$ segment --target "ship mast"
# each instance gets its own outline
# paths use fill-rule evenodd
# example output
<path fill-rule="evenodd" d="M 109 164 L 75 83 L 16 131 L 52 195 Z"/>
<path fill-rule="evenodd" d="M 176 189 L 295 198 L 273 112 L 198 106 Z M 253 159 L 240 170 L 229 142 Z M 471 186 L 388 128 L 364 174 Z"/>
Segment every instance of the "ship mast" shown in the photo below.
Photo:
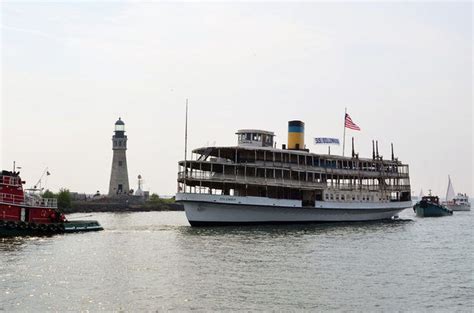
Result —
<path fill-rule="evenodd" d="M 186 192 L 186 187 L 187 169 L 187 149 L 188 131 L 188 99 L 186 99 L 186 104 L 185 123 L 185 145 L 184 168 L 184 192 Z"/>
<path fill-rule="evenodd" d="M 344 118 L 343 125 L 344 129 L 343 134 L 343 151 L 342 156 L 346 155 L 345 154 L 345 147 L 346 131 L 346 126 L 345 122 L 346 120 L 347 108 L 345 108 Z"/>

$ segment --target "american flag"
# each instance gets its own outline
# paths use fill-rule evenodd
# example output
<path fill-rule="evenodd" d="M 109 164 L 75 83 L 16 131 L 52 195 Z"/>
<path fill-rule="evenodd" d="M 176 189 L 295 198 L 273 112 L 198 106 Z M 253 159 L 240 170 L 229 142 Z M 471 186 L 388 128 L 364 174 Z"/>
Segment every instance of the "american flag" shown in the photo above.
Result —
<path fill-rule="evenodd" d="M 354 123 L 349 115 L 349 114 L 346 113 L 345 116 L 345 127 L 350 129 L 360 131 L 360 127 Z"/>

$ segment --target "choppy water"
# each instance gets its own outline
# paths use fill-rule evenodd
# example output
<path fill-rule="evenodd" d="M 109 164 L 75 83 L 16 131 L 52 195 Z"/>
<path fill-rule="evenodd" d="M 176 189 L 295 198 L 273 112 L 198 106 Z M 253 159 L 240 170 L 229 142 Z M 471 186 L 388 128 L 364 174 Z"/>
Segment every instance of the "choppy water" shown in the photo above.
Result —
<path fill-rule="evenodd" d="M 451 217 L 417 219 L 409 209 L 400 214 L 405 221 L 374 223 L 244 227 L 195 229 L 188 226 L 183 212 L 162 212 L 119 214 L 94 214 L 91 218 L 99 220 L 107 230 L 99 233 L 70 234 L 45 238 L 0 239 L 0 311 L 10 312 L 15 311 L 160 311 L 293 310 L 398 311 L 472 311 L 474 294 L 473 269 L 473 232 L 474 212 L 457 212 Z M 78 219 L 85 214 L 70 215 Z"/>

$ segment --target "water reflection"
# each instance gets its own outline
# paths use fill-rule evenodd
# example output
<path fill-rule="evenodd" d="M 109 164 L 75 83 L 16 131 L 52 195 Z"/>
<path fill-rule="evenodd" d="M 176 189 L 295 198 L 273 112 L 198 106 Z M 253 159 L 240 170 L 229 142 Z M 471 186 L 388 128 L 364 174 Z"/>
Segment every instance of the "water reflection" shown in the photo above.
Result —
<path fill-rule="evenodd" d="M 7 237 L 5 238 L 0 238 L 0 252 L 11 252 L 18 251 L 26 247 L 26 243 L 29 239 L 26 237 Z"/>
<path fill-rule="evenodd" d="M 310 224 L 265 225 L 220 226 L 206 227 L 179 227 L 179 233 L 184 236 L 247 236 L 256 235 L 260 236 L 265 235 L 272 237 L 312 235 L 350 234 L 363 233 L 376 233 L 382 231 L 386 232 L 399 231 L 403 231 L 406 226 L 412 224 L 414 220 L 408 219 L 397 219 L 395 220 L 360 222 L 318 223 Z"/>
<path fill-rule="evenodd" d="M 191 228 L 183 212 L 156 212 L 125 214 L 98 213 L 92 216 L 104 225 L 105 232 L 60 235 L 49 238 L 0 238 L 0 283 L 3 289 L 0 296 L 0 312 L 91 311 L 263 311 L 327 310 L 332 311 L 424 311 L 429 304 L 441 311 L 449 311 L 460 303 L 459 310 L 468 311 L 472 286 L 472 234 L 473 214 L 468 214 L 438 219 L 419 219 L 408 211 L 401 220 L 361 223 L 344 223 Z M 441 290 L 443 297 L 432 297 Z"/>

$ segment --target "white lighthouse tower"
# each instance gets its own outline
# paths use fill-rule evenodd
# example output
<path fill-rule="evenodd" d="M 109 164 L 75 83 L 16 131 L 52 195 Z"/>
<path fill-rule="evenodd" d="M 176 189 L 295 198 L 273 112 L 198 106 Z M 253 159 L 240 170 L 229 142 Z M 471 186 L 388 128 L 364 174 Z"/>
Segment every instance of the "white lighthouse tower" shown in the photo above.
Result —
<path fill-rule="evenodd" d="M 129 185 L 127 163 L 126 155 L 127 145 L 127 137 L 125 134 L 125 125 L 119 116 L 119 118 L 115 124 L 115 132 L 112 138 L 113 146 L 113 157 L 111 175 L 110 180 L 109 191 L 108 196 L 114 196 L 129 193 Z"/>

